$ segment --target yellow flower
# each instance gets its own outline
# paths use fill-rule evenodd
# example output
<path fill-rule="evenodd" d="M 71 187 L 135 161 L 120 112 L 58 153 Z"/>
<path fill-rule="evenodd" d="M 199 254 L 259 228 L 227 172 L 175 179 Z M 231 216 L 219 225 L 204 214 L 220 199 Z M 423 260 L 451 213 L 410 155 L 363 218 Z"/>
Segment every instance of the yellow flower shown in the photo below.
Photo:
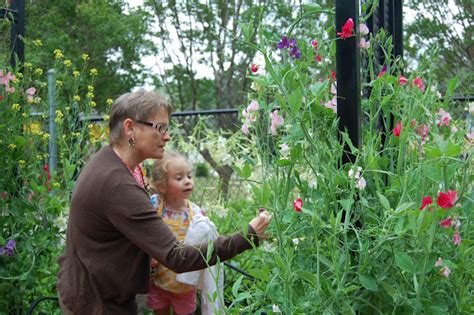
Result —
<path fill-rule="evenodd" d="M 64 57 L 64 56 L 61 50 L 59 49 L 55 49 L 53 53 L 54 53 L 56 59 L 59 59 Z"/>
<path fill-rule="evenodd" d="M 89 60 L 89 55 L 84 53 L 83 55 L 82 53 L 82 59 L 85 61 Z"/>
<path fill-rule="evenodd" d="M 15 75 L 15 77 L 12 81 L 13 83 L 18 84 L 20 81 L 20 76 L 19 78 L 18 73 L 16 77 Z"/>
<path fill-rule="evenodd" d="M 113 104 L 113 100 L 109 98 L 109 99 L 106 100 L 107 105 L 109 105 L 109 106 Z"/>
<path fill-rule="evenodd" d="M 65 66 L 66 64 L 66 67 L 71 67 L 72 63 L 72 61 L 68 59 L 67 59 L 63 62 Z"/>
<path fill-rule="evenodd" d="M 24 67 L 28 69 L 32 69 L 33 65 L 31 63 L 27 62 L 25 64 L 24 62 Z"/>
<path fill-rule="evenodd" d="M 80 76 L 80 72 L 78 71 L 73 71 L 73 76 L 76 77 Z"/>
<path fill-rule="evenodd" d="M 58 182 L 54 182 L 52 185 L 53 188 L 55 189 L 59 189 L 60 188 L 60 184 Z"/>
<path fill-rule="evenodd" d="M 26 128 L 26 132 L 27 131 L 34 135 L 42 135 L 43 133 L 41 129 L 41 124 L 36 122 L 37 123 L 32 123 Z"/>
<path fill-rule="evenodd" d="M 39 97 L 34 97 L 33 103 L 38 104 L 40 103 L 42 99 Z"/>
<path fill-rule="evenodd" d="M 42 46 L 43 46 L 43 44 L 41 40 L 39 39 L 35 40 L 34 39 L 34 44 L 39 47 Z"/>
<path fill-rule="evenodd" d="M 16 78 L 21 79 L 23 78 L 23 73 L 19 72 L 17 73 L 16 74 Z"/>
<path fill-rule="evenodd" d="M 36 70 L 35 68 L 35 73 L 38 75 L 42 75 L 43 74 L 43 70 L 41 68 L 37 68 Z"/>
<path fill-rule="evenodd" d="M 94 93 L 90 92 L 89 91 L 86 95 L 86 97 L 91 99 L 94 98 Z"/>
<path fill-rule="evenodd" d="M 56 84 L 58 87 L 62 87 L 63 86 L 63 82 L 59 80 L 56 80 Z"/>
<path fill-rule="evenodd" d="M 64 116 L 62 112 L 60 111 L 62 110 L 56 110 L 55 113 L 57 118 L 63 118 Z"/>
<path fill-rule="evenodd" d="M 87 90 L 88 88 L 88 92 L 94 92 L 94 86 L 88 85 Z"/>
<path fill-rule="evenodd" d="M 23 167 L 25 164 L 26 163 L 25 160 L 19 160 L 18 163 L 20 167 Z"/>
<path fill-rule="evenodd" d="M 96 102 L 95 101 L 91 101 L 90 104 L 91 107 L 95 108 L 96 106 Z"/>
<path fill-rule="evenodd" d="M 25 118 L 29 115 L 25 112 L 23 112 L 22 115 L 22 117 L 26 117 Z"/>
<path fill-rule="evenodd" d="M 90 129 L 92 129 L 94 126 L 94 124 L 89 124 L 88 127 Z"/>
<path fill-rule="evenodd" d="M 16 144 L 9 144 L 8 146 L 10 150 L 15 150 L 16 146 Z"/>
<path fill-rule="evenodd" d="M 81 99 L 82 98 L 78 95 L 75 95 L 73 98 L 74 101 L 79 102 Z"/>
<path fill-rule="evenodd" d="M 36 157 L 37 160 L 41 160 L 42 159 L 42 155 L 38 154 Z"/>
<path fill-rule="evenodd" d="M 68 112 L 70 111 L 70 107 L 65 107 L 65 111 Z"/>
<path fill-rule="evenodd" d="M 92 68 L 90 71 L 90 73 L 93 77 L 94 76 L 98 75 L 98 70 L 96 68 Z"/>
<path fill-rule="evenodd" d="M 110 116 L 106 114 L 104 115 L 103 116 L 103 120 L 105 121 L 109 121 L 110 117 Z"/>
<path fill-rule="evenodd" d="M 44 140 L 45 139 L 46 140 L 50 138 L 50 135 L 48 133 L 44 133 L 42 136 Z"/>
<path fill-rule="evenodd" d="M 12 103 L 11 109 L 15 111 L 20 111 L 21 107 L 20 104 L 16 103 L 14 103 L 13 105 Z"/>

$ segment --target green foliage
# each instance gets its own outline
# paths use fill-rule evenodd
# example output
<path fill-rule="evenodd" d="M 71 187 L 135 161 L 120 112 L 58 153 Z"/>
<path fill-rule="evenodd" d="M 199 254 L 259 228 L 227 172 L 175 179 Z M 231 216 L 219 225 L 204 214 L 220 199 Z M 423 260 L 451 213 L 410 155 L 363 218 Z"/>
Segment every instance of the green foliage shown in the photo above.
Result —
<path fill-rule="evenodd" d="M 56 261 L 62 249 L 70 194 L 79 170 L 83 162 L 99 143 L 97 127 L 79 119 L 89 116 L 94 109 L 94 87 L 97 77 L 94 71 L 89 70 L 88 58 L 78 59 L 78 63 L 65 62 L 60 51 L 55 51 L 56 59 L 51 58 L 55 76 L 49 81 L 57 87 L 53 96 L 56 101 L 56 108 L 52 117 L 56 124 L 56 136 L 50 133 L 48 118 L 49 109 L 48 80 L 46 71 L 34 64 L 28 62 L 23 65 L 23 72 L 16 72 L 11 69 L 0 69 L 2 83 L 7 78 L 7 84 L 0 84 L 0 104 L 3 109 L 0 114 L 0 149 L 3 153 L 0 169 L 3 175 L 0 180 L 0 191 L 2 195 L 0 202 L 0 248 L 4 246 L 8 240 L 14 240 L 17 244 L 11 255 L 0 254 L 0 294 L 3 298 L 0 302 L 0 309 L 7 314 L 18 314 L 23 312 L 33 300 L 41 296 L 56 296 L 56 283 L 58 266 Z M 58 150 L 57 167 L 54 171 L 49 163 L 49 140 L 55 136 Z M 56 308 L 53 303 L 49 307 Z"/>

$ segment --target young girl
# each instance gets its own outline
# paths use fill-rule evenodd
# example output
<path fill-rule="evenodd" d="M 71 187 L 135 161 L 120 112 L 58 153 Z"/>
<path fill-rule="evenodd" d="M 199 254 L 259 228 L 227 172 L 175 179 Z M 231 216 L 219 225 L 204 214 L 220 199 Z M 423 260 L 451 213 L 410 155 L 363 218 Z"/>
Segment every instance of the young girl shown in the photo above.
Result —
<path fill-rule="evenodd" d="M 153 168 L 152 175 L 153 186 L 158 194 L 151 197 L 153 203 L 157 209 L 158 213 L 168 225 L 175 234 L 178 241 L 182 242 L 190 236 L 187 232 L 192 220 L 195 219 L 194 223 L 204 218 L 212 225 L 211 229 L 217 234 L 215 227 L 204 215 L 200 208 L 188 200 L 193 190 L 192 167 L 189 161 L 179 153 L 171 151 L 166 151 L 162 159 L 158 160 Z M 171 309 L 175 315 L 192 314 L 196 308 L 196 286 L 177 281 L 177 274 L 152 259 L 152 274 L 151 285 L 147 301 L 147 306 L 154 310 L 155 314 L 171 314 Z"/>

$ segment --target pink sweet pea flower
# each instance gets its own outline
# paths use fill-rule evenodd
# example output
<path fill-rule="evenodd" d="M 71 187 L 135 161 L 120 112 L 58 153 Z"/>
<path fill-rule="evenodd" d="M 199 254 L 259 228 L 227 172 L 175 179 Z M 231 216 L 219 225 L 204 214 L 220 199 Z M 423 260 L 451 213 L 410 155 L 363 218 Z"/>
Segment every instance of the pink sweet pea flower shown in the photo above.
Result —
<path fill-rule="evenodd" d="M 453 241 L 454 245 L 459 246 L 461 242 L 461 238 L 460 234 L 458 230 L 457 229 L 453 235 Z"/>
<path fill-rule="evenodd" d="M 285 143 L 281 144 L 280 145 L 280 152 L 282 156 L 284 156 L 288 155 L 289 151 L 289 146 Z"/>
<path fill-rule="evenodd" d="M 448 192 L 439 192 L 437 200 L 438 207 L 439 206 L 444 209 L 448 209 L 452 207 L 453 207 L 455 201 L 457 197 L 457 192 L 453 190 L 449 190 Z"/>
<path fill-rule="evenodd" d="M 337 98 L 335 95 L 332 100 L 328 101 L 325 105 L 325 107 L 330 109 L 335 113 L 337 113 Z"/>
<path fill-rule="evenodd" d="M 256 111 L 259 109 L 259 103 L 255 100 L 253 100 L 247 107 L 247 111 L 249 112 Z"/>
<path fill-rule="evenodd" d="M 359 24 L 359 31 L 360 35 L 365 36 L 363 35 L 368 35 L 369 33 L 369 29 L 366 24 L 362 23 L 363 24 Z"/>
<path fill-rule="evenodd" d="M 275 110 L 270 113 L 271 123 L 271 131 L 272 135 L 276 135 L 277 134 L 276 129 L 282 125 L 283 125 L 284 119 L 278 114 L 278 110 Z"/>
<path fill-rule="evenodd" d="M 448 267 L 443 267 L 441 270 L 440 268 L 439 275 L 444 277 L 447 278 L 448 278 L 451 272 L 450 268 Z"/>
<path fill-rule="evenodd" d="M 31 96 L 35 94 L 36 93 L 36 89 L 35 87 L 31 87 L 27 89 L 26 92 L 27 94 Z"/>
<path fill-rule="evenodd" d="M 250 134 L 249 133 L 249 129 L 247 124 L 245 122 L 242 126 L 242 132 L 246 135 Z"/>
<path fill-rule="evenodd" d="M 361 38 L 359 41 L 359 47 L 362 49 L 366 49 L 370 48 L 370 41 L 368 41 L 364 38 Z"/>
<path fill-rule="evenodd" d="M 301 212 L 303 203 L 301 198 L 299 198 L 295 200 L 293 204 L 294 210 L 297 212 Z"/>
<path fill-rule="evenodd" d="M 378 78 L 380 78 L 386 73 L 388 68 L 387 65 L 384 65 L 382 69 L 378 74 Z"/>
<path fill-rule="evenodd" d="M 443 262 L 442 258 L 439 257 L 436 261 L 435 263 L 435 267 L 437 267 L 441 266 Z"/>
<path fill-rule="evenodd" d="M 402 126 L 401 122 L 398 122 L 396 126 L 393 130 L 393 133 L 395 137 L 399 137 L 401 133 L 402 127 Z"/>
<path fill-rule="evenodd" d="M 311 44 L 315 50 L 318 48 L 318 41 L 314 39 L 312 41 L 311 39 Z"/>
<path fill-rule="evenodd" d="M 432 204 L 432 200 L 431 196 L 426 196 L 424 197 L 423 197 L 421 206 L 419 208 L 420 211 L 424 209 L 427 206 L 431 204 Z"/>
<path fill-rule="evenodd" d="M 417 77 L 413 80 L 413 84 L 422 92 L 424 92 L 425 88 L 425 86 L 422 79 L 419 77 Z"/>
<path fill-rule="evenodd" d="M 352 36 L 353 34 L 354 23 L 352 18 L 349 18 L 345 23 L 342 28 L 342 32 L 337 32 L 337 36 L 339 36 L 343 40 Z"/>
<path fill-rule="evenodd" d="M 361 176 L 358 180 L 356 184 L 356 187 L 360 190 L 364 190 L 366 187 L 366 183 L 365 179 Z"/>
<path fill-rule="evenodd" d="M 440 108 L 436 113 L 437 116 L 436 123 L 438 127 L 442 125 L 447 126 L 449 126 L 450 122 L 452 118 L 451 115 L 442 108 Z"/>
<path fill-rule="evenodd" d="M 402 86 L 406 85 L 408 82 L 408 81 L 404 76 L 400 75 L 399 80 L 399 84 Z"/>
<path fill-rule="evenodd" d="M 451 227 L 453 223 L 452 221 L 452 217 L 450 216 L 446 218 L 439 223 L 440 226 L 444 228 L 449 228 Z"/>

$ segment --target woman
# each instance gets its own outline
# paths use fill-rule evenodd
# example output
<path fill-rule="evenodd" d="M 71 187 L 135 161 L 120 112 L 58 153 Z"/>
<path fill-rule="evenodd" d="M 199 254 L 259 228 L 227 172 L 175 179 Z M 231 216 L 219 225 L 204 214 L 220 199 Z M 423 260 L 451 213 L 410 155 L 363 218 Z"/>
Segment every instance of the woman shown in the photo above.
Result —
<path fill-rule="evenodd" d="M 149 285 L 149 270 L 150 256 L 168 268 L 178 273 L 202 269 L 217 262 L 227 260 L 257 244 L 269 223 L 270 217 L 266 215 L 259 215 L 250 222 L 245 236 L 241 233 L 219 238 L 214 242 L 212 254 L 207 255 L 207 243 L 196 247 L 183 246 L 178 243 L 174 235 L 158 215 L 150 202 L 142 181 L 133 172 L 141 162 L 148 158 L 160 159 L 163 155 L 166 142 L 170 140 L 168 130 L 171 107 L 164 99 L 155 93 L 141 89 L 136 92 L 124 94 L 114 102 L 110 116 L 110 145 L 103 148 L 91 158 L 80 174 L 72 196 L 67 233 L 65 252 L 58 260 L 60 266 L 58 286 L 61 306 L 65 314 L 136 314 L 135 294 L 148 292 Z M 210 261 L 206 262 L 205 257 L 210 257 Z"/>

